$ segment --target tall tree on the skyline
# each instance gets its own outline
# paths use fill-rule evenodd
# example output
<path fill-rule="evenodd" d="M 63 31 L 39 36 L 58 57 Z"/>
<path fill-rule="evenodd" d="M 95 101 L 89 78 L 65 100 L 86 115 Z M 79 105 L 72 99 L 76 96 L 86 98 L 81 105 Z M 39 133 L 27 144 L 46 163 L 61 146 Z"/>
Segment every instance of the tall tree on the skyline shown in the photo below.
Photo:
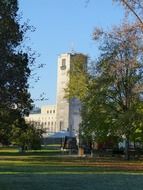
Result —
<path fill-rule="evenodd" d="M 24 53 L 20 47 L 21 42 L 22 44 L 25 29 L 24 26 L 20 26 L 18 19 L 17 10 L 18 12 L 18 1 L 16 0 L 1 0 L 0 3 L 0 58 L 1 56 L 0 63 L 0 68 L 1 72 L 0 77 L 0 108 L 10 108 L 8 109 L 14 108 L 18 110 L 23 114 L 28 107 L 29 110 L 31 100 L 30 99 L 30 95 L 28 92 L 28 78 L 30 75 L 30 70 L 29 66 L 31 59 L 29 58 L 27 53 Z"/>
<path fill-rule="evenodd" d="M 100 39 L 101 44 L 100 48 L 101 52 L 97 66 L 95 76 L 90 84 L 89 90 L 85 99 L 83 103 L 82 118 L 83 118 L 81 130 L 88 137 L 94 135 L 96 140 L 100 139 L 104 139 L 109 136 L 115 136 L 119 138 L 124 138 L 126 143 L 125 150 L 126 154 L 126 159 L 129 159 L 129 142 L 134 140 L 135 141 L 137 140 L 134 136 L 138 136 L 138 140 L 141 140 L 143 132 L 143 66 L 142 59 L 143 61 L 143 48 L 142 33 L 139 28 L 134 29 L 132 25 L 124 24 L 119 27 L 114 27 L 111 32 L 105 32 L 101 30 L 97 29 L 94 34 L 95 40 Z"/>
<path fill-rule="evenodd" d="M 34 61 L 32 57 L 28 57 L 30 56 L 22 50 L 21 45 L 23 41 L 24 36 L 28 26 L 19 24 L 19 18 L 17 13 L 18 11 L 18 0 L 1 0 L 0 3 L 0 72 L 0 129 L 0 134 L 1 140 L 7 135 L 7 131 L 9 131 L 12 124 L 17 120 L 21 120 L 31 107 L 31 102 L 30 94 L 28 91 L 28 79 L 30 75 L 30 66 Z M 10 131 L 9 134 L 10 136 Z"/>

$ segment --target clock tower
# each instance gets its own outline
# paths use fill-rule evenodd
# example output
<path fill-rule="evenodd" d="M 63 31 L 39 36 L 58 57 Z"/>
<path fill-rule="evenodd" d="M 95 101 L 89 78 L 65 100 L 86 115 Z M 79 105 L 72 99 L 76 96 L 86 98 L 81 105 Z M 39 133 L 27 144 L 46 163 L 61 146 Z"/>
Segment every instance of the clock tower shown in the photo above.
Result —
<path fill-rule="evenodd" d="M 64 130 L 68 130 L 69 126 L 69 102 L 65 97 L 65 91 L 64 89 L 66 88 L 69 81 L 69 75 L 68 71 L 70 70 L 70 54 L 62 54 L 58 57 L 58 61 L 57 78 L 57 105 L 57 118 L 56 120 L 57 124 L 57 128 L 59 131 Z"/>
<path fill-rule="evenodd" d="M 70 79 L 70 72 L 72 69 L 73 68 L 72 61 L 74 57 L 81 55 L 85 57 L 85 61 L 83 64 L 82 62 L 84 69 L 87 61 L 87 57 L 85 55 L 74 53 L 76 54 L 68 53 L 64 53 L 66 54 L 61 54 L 58 58 L 57 80 L 57 116 L 56 120 L 57 124 L 57 128 L 59 131 L 63 130 L 68 131 L 70 132 L 70 136 L 74 136 L 78 133 L 79 125 L 81 121 L 80 112 L 81 108 L 81 104 L 79 100 L 75 98 L 73 98 L 70 100 L 69 101 L 66 97 L 65 99 L 65 89 L 66 89 Z"/>

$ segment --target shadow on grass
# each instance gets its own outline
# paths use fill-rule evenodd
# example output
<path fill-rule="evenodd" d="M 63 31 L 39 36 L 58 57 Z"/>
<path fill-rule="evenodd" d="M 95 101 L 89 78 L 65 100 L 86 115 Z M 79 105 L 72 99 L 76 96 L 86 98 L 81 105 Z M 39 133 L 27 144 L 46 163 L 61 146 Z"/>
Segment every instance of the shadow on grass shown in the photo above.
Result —
<path fill-rule="evenodd" d="M 73 174 L 65 175 L 55 175 L 57 174 L 49 175 L 45 174 L 45 175 L 36 174 L 36 175 L 31 174 L 33 175 L 25 174 L 27 175 L 0 175 L 0 188 L 3 190 L 13 190 L 17 189 L 28 190 L 48 190 L 46 189 L 53 190 L 96 190 L 142 190 L 143 184 L 143 176 L 141 175 L 127 175 L 115 174 L 117 175 L 109 174 L 97 174 L 91 175 L 93 174 L 87 175 L 89 174 L 82 175 L 78 174 L 72 175 Z"/>

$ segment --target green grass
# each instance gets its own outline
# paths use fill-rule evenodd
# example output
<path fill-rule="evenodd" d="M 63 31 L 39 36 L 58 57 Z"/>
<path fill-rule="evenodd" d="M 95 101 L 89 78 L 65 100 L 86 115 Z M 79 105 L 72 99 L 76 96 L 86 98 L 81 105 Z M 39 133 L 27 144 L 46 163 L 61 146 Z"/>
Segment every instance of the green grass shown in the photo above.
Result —
<path fill-rule="evenodd" d="M 52 175 L 46 174 L 47 175 L 35 174 L 37 175 L 29 174 L 22 175 L 17 174 L 19 175 L 4 175 L 0 176 L 0 189 L 3 190 L 56 190 L 107 190 L 142 190 L 143 184 L 143 177 L 139 175 L 133 176 L 135 175 L 124 175 L 102 174 L 86 175 L 88 174 L 83 175 L 77 174 L 79 175 L 71 175 L 73 174 L 65 175 L 55 175 L 57 174 Z"/>
<path fill-rule="evenodd" d="M 17 150 L 9 148 L 10 149 L 0 149 L 0 190 L 85 190 L 143 190 L 143 161 L 132 161 L 128 162 L 114 159 L 113 161 L 104 159 L 90 158 L 70 157 L 59 152 L 60 151 L 45 150 L 33 152 L 34 151 L 28 152 L 24 154 L 20 154 Z"/>

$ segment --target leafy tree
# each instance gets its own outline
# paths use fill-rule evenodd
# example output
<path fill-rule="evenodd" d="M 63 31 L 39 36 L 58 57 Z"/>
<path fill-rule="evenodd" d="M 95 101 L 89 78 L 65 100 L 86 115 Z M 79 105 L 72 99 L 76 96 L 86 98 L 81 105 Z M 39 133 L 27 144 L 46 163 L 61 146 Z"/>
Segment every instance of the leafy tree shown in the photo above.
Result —
<path fill-rule="evenodd" d="M 143 91 L 143 63 L 142 65 L 143 55 L 142 49 L 143 45 L 142 40 L 142 35 L 139 29 L 137 27 L 136 31 L 132 26 L 124 24 L 120 27 L 114 27 L 113 32 L 106 33 L 98 29 L 95 31 L 94 36 L 96 40 L 100 38 L 101 42 L 102 41 L 100 49 L 102 53 L 97 64 L 96 75 L 90 84 L 90 87 L 84 102 L 84 108 L 82 112 L 83 118 L 82 126 L 82 130 L 85 135 L 88 134 L 93 137 L 97 139 L 103 139 L 110 135 L 111 136 L 117 136 L 119 139 L 123 137 L 126 139 L 126 159 L 129 159 L 129 142 L 137 132 L 139 129 L 142 135 L 143 131 L 143 99 L 142 95 Z"/>
<path fill-rule="evenodd" d="M 32 149 L 36 150 L 41 148 L 42 138 L 43 138 L 42 136 L 45 131 L 44 130 L 42 127 L 38 128 L 33 124 L 29 124 L 25 123 L 25 120 L 21 118 L 21 119 L 16 120 L 14 124 L 13 122 L 11 136 L 11 140 L 12 144 L 16 145 L 21 148 L 21 152 L 24 152 L 26 150 Z M 20 125 L 21 127 L 18 126 Z"/>
<path fill-rule="evenodd" d="M 0 111 L 0 143 L 3 145 L 7 145 L 11 144 L 12 128 L 12 124 L 16 119 L 21 117 L 19 112 L 16 110 L 9 109 L 5 109 L 1 108 Z"/>
<path fill-rule="evenodd" d="M 88 83 L 87 65 L 87 56 L 86 56 L 82 54 L 76 54 L 71 57 L 71 66 L 70 70 L 68 74 L 69 74 L 70 78 L 67 88 L 65 90 L 65 96 L 69 99 L 76 98 L 80 100 L 82 100 L 85 95 L 87 91 L 88 86 L 87 81 Z"/>
<path fill-rule="evenodd" d="M 30 96 L 28 92 L 28 78 L 30 75 L 30 70 L 29 66 L 31 63 L 31 58 L 29 58 L 27 53 L 24 53 L 20 47 L 20 45 L 22 42 L 24 34 L 25 31 L 24 26 L 20 26 L 18 22 L 18 18 L 17 14 L 18 8 L 18 4 L 17 0 L 1 0 L 0 3 L 0 58 L 1 56 L 0 65 L 1 74 L 0 77 L 0 106 L 1 108 L 5 108 L 18 109 L 21 114 L 25 114 L 25 112 L 30 106 L 31 101 Z"/>
<path fill-rule="evenodd" d="M 1 0 L 0 3 L 0 71 L 1 69 L 0 78 L 0 135 L 1 139 L 0 142 L 3 144 L 10 144 L 10 137 L 12 134 L 12 125 L 18 120 L 20 130 L 22 130 L 23 123 L 23 119 L 24 115 L 28 113 L 31 108 L 31 103 L 32 101 L 30 97 L 30 93 L 28 91 L 28 79 L 31 73 L 30 66 L 34 63 L 34 58 L 30 56 L 22 50 L 21 46 L 26 31 L 30 27 L 26 25 L 19 25 L 19 18 L 17 13 L 18 9 L 18 0 Z"/>

